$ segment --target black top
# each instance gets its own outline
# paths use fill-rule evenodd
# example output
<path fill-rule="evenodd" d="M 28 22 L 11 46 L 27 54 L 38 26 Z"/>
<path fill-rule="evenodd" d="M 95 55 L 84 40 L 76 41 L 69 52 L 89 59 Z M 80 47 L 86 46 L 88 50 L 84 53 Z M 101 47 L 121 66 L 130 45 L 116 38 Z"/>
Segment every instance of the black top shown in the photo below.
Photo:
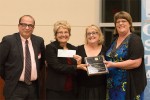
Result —
<path fill-rule="evenodd" d="M 46 46 L 46 61 L 48 65 L 47 71 L 48 71 L 46 83 L 46 88 L 49 89 L 57 91 L 64 91 L 64 87 L 66 80 L 66 76 L 68 75 L 72 75 L 72 76 L 76 75 L 76 68 L 77 70 L 76 60 L 72 58 L 70 58 L 72 62 L 72 65 L 69 65 L 67 62 L 67 58 L 61 57 L 57 57 L 58 48 L 59 49 L 63 49 L 60 45 L 58 41 L 55 41 L 51 43 Z M 67 48 L 71 50 L 76 50 L 76 47 L 68 43 L 67 44 Z"/>
<path fill-rule="evenodd" d="M 128 74 L 127 81 L 127 91 L 126 100 L 130 100 L 128 99 L 135 97 L 137 95 L 141 94 L 144 90 L 146 86 L 147 82 L 146 77 L 145 67 L 144 60 L 144 49 L 142 41 L 140 37 L 135 34 L 131 34 L 130 41 L 129 39 L 128 51 L 129 49 L 128 54 L 128 58 L 133 60 L 135 59 L 142 58 L 142 62 L 140 66 L 138 68 L 127 70 Z"/>
<path fill-rule="evenodd" d="M 106 85 L 106 75 L 105 74 L 99 75 L 88 76 L 87 71 L 79 70 L 78 69 L 77 81 L 79 82 L 77 82 L 79 86 L 91 87 L 95 88 L 93 87 L 99 87 L 101 85 Z M 77 54 L 81 56 L 82 56 L 82 63 L 85 63 L 84 58 L 85 57 L 87 57 L 85 50 L 84 45 L 80 45 L 82 46 L 78 46 L 77 50 Z M 100 54 L 104 54 L 105 52 L 104 46 L 102 46 L 101 53 L 100 51 L 99 56 Z"/>

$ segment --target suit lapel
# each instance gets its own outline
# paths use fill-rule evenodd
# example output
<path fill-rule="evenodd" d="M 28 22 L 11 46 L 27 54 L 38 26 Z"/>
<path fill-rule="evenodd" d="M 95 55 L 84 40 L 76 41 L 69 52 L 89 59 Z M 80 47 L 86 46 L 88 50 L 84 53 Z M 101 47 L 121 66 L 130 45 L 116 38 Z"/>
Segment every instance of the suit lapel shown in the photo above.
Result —
<path fill-rule="evenodd" d="M 23 49 L 21 39 L 19 33 L 16 33 L 15 36 L 17 40 L 16 42 L 18 46 L 20 55 L 22 60 L 22 64 L 23 62 Z"/>

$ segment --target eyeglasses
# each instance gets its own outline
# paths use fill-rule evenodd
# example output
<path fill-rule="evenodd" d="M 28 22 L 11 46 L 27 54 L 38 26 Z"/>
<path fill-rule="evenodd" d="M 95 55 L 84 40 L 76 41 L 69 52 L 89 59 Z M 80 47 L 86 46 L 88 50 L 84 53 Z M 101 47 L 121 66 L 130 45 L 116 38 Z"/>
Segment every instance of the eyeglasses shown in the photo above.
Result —
<path fill-rule="evenodd" d="M 62 34 L 60 35 L 65 34 L 69 34 L 69 32 L 67 31 L 64 32 L 60 31 L 61 32 L 57 32 L 57 34 Z"/>
<path fill-rule="evenodd" d="M 88 32 L 87 35 L 88 36 L 95 35 L 99 33 L 97 32 L 90 32 L 92 33 Z"/>
<path fill-rule="evenodd" d="M 23 23 L 20 23 L 18 24 L 25 28 L 28 26 L 29 29 L 30 27 L 30 29 L 35 27 L 33 26 L 35 25 Z"/>
<path fill-rule="evenodd" d="M 126 23 L 128 21 L 126 20 L 119 20 L 115 22 L 117 23 L 116 24 L 122 23 Z"/>

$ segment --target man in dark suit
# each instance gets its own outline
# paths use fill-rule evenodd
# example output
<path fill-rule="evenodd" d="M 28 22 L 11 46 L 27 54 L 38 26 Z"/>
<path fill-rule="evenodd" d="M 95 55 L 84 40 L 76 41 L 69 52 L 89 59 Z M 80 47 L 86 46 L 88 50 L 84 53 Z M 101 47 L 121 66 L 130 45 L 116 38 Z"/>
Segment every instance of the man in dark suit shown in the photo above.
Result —
<path fill-rule="evenodd" d="M 3 37 L 2 41 L 0 44 L 0 76 L 4 79 L 5 83 L 4 92 L 5 100 L 38 100 L 39 98 L 39 80 L 40 72 L 43 66 L 44 66 L 45 56 L 44 58 L 45 52 L 44 54 L 45 50 L 44 41 L 42 37 L 36 36 L 32 34 L 34 29 L 35 23 L 35 21 L 33 17 L 29 15 L 24 15 L 19 19 L 19 23 L 18 26 L 19 32 L 14 34 Z M 29 82 L 26 82 L 26 63 L 27 59 L 28 61 L 30 58 L 30 65 L 28 64 L 30 67 L 30 71 L 29 69 L 30 74 L 29 78 Z M 28 48 L 29 56 L 30 54 L 29 58 L 26 59 L 26 48 Z M 26 43 L 27 40 L 27 45 Z"/>

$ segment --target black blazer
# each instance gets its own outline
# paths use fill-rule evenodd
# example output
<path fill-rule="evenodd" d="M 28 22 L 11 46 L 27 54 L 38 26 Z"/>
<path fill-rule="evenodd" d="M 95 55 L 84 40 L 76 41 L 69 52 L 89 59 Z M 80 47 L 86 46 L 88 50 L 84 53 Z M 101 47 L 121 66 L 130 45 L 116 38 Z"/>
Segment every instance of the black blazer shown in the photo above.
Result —
<path fill-rule="evenodd" d="M 70 75 L 75 76 L 76 72 L 77 65 L 76 64 L 76 59 L 75 61 L 72 57 L 71 59 L 73 63 L 73 65 L 71 65 L 67 64 L 67 62 L 66 58 L 61 57 L 57 57 L 57 53 L 58 49 L 64 49 L 61 47 L 60 46 L 58 41 L 55 41 L 51 43 L 46 46 L 46 59 L 48 66 L 46 84 L 46 88 L 51 90 L 58 91 L 64 91 L 64 86 L 66 78 L 66 75 Z M 67 44 L 68 49 L 73 50 L 77 49 L 72 45 L 68 43 Z M 74 82 L 75 83 L 75 79 Z M 75 86 L 75 84 L 73 85 Z"/>
<path fill-rule="evenodd" d="M 10 35 L 3 37 L 2 42 L 0 44 L 0 74 L 3 79 L 4 79 L 5 83 L 4 91 L 4 95 L 6 98 L 10 96 L 15 88 L 20 77 L 23 69 L 23 52 L 22 41 L 21 43 L 20 33 L 15 33 L 12 35 Z M 38 78 L 40 70 L 44 64 L 45 56 L 44 58 L 45 52 L 44 40 L 40 37 L 33 35 L 31 35 L 31 39 L 35 55 L 35 59 L 37 68 Z M 41 53 L 41 57 L 39 56 Z"/>

